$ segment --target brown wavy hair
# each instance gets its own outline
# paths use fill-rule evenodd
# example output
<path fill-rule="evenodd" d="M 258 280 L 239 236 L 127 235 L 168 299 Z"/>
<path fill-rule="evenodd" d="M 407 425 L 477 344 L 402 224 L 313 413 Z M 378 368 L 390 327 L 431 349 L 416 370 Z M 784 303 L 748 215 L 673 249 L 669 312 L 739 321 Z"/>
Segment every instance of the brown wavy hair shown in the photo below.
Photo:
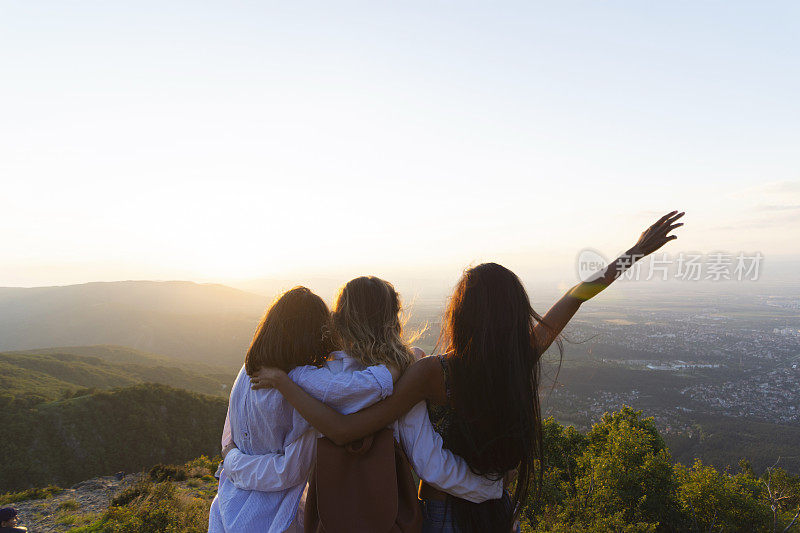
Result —
<path fill-rule="evenodd" d="M 399 296 L 391 283 L 373 276 L 363 276 L 350 281 L 339 291 L 332 314 L 332 323 L 338 342 L 343 350 L 366 366 L 382 364 L 391 364 L 402 370 L 406 369 L 415 359 L 408 345 L 403 339 L 403 322 L 401 318 L 401 304 Z M 409 343 L 415 340 L 415 336 L 407 340 Z"/>
<path fill-rule="evenodd" d="M 307 365 L 321 365 L 328 354 L 337 348 L 330 334 L 330 313 L 324 301 L 306 287 L 298 286 L 284 293 L 273 302 L 259 324 L 245 358 L 245 370 L 251 376 L 261 367 L 277 367 L 287 372 L 298 366 Z"/>

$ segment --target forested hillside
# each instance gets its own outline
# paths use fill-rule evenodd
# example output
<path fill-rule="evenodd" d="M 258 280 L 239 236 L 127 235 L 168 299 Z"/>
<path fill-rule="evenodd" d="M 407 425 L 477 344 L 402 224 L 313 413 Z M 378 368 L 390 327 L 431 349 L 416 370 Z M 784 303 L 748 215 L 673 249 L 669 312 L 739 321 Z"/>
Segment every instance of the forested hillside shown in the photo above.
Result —
<path fill-rule="evenodd" d="M 198 456 L 218 453 L 220 436 L 228 402 L 224 397 L 203 395 L 162 385 L 142 384 L 130 387 L 100 391 L 80 390 L 71 397 L 54 401 L 38 402 L 31 396 L 0 395 L 0 410 L 3 414 L 4 438 L 0 440 L 0 462 L 3 466 L 0 490 L 13 490 L 54 483 L 64 486 L 98 475 L 108 475 L 118 471 L 136 471 L 148 468 L 157 463 L 182 462 Z"/>
<path fill-rule="evenodd" d="M 0 409 L 2 413 L 5 438 L 0 443 L 0 463 L 4 465 L 0 483 L 0 490 L 12 490 L 53 483 L 67 485 L 98 475 L 108 475 L 120 471 L 137 471 L 160 462 L 186 461 L 201 455 L 218 453 L 221 430 L 227 405 L 227 399 L 235 374 L 209 365 L 180 361 L 120 346 L 101 345 L 0 353 Z"/>

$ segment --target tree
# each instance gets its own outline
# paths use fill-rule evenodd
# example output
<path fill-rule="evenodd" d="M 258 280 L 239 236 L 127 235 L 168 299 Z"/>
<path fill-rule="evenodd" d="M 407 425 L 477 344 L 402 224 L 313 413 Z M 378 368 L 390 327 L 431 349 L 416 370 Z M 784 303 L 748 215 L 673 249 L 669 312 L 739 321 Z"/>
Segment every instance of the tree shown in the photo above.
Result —
<path fill-rule="evenodd" d="M 558 431 L 549 420 L 545 427 L 545 438 L 554 440 L 544 445 L 549 454 L 563 453 L 561 457 L 549 457 L 555 471 L 545 475 L 545 501 L 538 513 L 533 513 L 535 527 L 543 531 L 645 531 L 668 530 L 677 526 L 681 520 L 670 457 L 652 419 L 642 419 L 641 413 L 626 407 L 617 413 L 605 415 L 583 439 L 572 429 Z"/>
<path fill-rule="evenodd" d="M 800 517 L 800 477 L 791 475 L 780 468 L 776 468 L 777 463 L 771 467 L 767 468 L 765 473 L 761 480 L 764 488 L 763 496 L 772 512 L 772 527 L 774 532 L 780 531 L 787 533 L 797 524 Z"/>
<path fill-rule="evenodd" d="M 760 482 L 750 470 L 746 469 L 734 476 L 717 470 L 712 467 L 703 465 L 698 459 L 690 469 L 680 464 L 675 466 L 676 479 L 678 483 L 678 497 L 682 510 L 689 518 L 693 531 L 701 532 L 744 531 L 770 531 L 770 511 L 760 498 L 761 489 Z"/>

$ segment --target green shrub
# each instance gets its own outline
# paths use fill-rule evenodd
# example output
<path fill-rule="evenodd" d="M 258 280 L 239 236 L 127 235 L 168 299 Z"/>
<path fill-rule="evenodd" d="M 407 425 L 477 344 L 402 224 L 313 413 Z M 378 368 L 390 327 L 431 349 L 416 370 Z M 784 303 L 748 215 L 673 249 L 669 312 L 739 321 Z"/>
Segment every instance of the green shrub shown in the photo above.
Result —
<path fill-rule="evenodd" d="M 113 505 L 95 522 L 89 525 L 71 530 L 72 533 L 179 533 L 206 533 L 208 526 L 208 516 L 209 502 L 201 498 L 193 497 L 178 489 L 176 485 L 168 481 L 154 484 L 144 483 L 139 486 L 140 493 L 125 505 Z"/>
<path fill-rule="evenodd" d="M 185 462 L 184 468 L 188 477 L 198 477 L 202 478 L 208 475 L 212 475 L 216 472 L 218 465 L 221 461 L 221 457 L 210 458 L 202 454 L 201 456 L 186 463 Z"/>
<path fill-rule="evenodd" d="M 187 472 L 184 466 L 170 465 L 158 464 L 150 469 L 149 475 L 150 479 L 155 482 L 170 481 L 182 481 L 187 479 Z"/>
<path fill-rule="evenodd" d="M 123 490 L 112 499 L 110 505 L 113 506 L 126 506 L 138 498 L 149 493 L 151 489 L 151 483 L 144 481 L 136 484 Z"/>

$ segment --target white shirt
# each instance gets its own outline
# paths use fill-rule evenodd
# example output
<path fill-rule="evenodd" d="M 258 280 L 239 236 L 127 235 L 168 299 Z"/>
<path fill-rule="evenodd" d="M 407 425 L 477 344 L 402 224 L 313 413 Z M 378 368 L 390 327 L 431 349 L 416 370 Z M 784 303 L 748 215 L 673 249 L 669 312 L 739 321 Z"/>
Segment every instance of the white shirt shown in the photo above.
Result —
<path fill-rule="evenodd" d="M 276 390 L 251 391 L 248 377 L 243 368 L 232 390 L 229 408 L 231 436 L 238 447 L 226 456 L 217 496 L 212 503 L 209 532 L 216 532 L 284 531 L 293 520 L 315 456 L 317 433 Z M 425 403 L 421 402 L 393 424 L 394 436 L 403 447 L 412 466 L 419 476 L 434 487 L 456 496 L 476 502 L 500 498 L 503 490 L 502 480 L 493 480 L 473 474 L 464 460 L 443 449 L 441 436 L 434 430 L 427 413 Z M 355 412 L 388 396 L 393 391 L 391 375 L 383 365 L 366 368 L 344 352 L 334 352 L 331 359 L 321 368 L 310 366 L 298 367 L 289 373 L 290 378 L 313 396 L 345 414 Z"/>
<path fill-rule="evenodd" d="M 209 532 L 216 533 L 281 532 L 287 529 L 295 517 L 308 474 L 302 470 L 313 461 L 313 447 L 306 445 L 310 450 L 301 448 L 303 442 L 310 443 L 315 432 L 281 395 L 277 390 L 252 390 L 248 376 L 243 366 L 232 388 L 229 403 L 226 438 L 232 438 L 242 452 L 258 457 L 262 454 L 276 454 L 275 471 L 284 484 L 267 492 L 249 489 L 241 484 L 237 487 L 233 482 L 230 467 L 221 473 L 218 492 L 212 503 L 209 519 Z M 334 359 L 321 368 L 312 366 L 296 367 L 288 375 L 309 388 L 313 396 L 342 410 L 349 408 L 355 411 L 388 396 L 393 390 L 391 374 L 382 366 L 352 368 Z"/>

